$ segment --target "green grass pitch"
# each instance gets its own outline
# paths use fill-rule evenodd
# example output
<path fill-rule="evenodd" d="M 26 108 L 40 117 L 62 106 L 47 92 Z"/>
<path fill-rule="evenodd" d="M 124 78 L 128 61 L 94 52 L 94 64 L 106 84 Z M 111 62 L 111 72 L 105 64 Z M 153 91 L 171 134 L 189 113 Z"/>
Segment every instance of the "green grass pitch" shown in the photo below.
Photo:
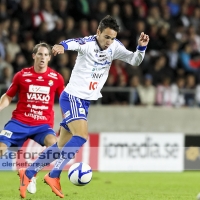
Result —
<path fill-rule="evenodd" d="M 92 180 L 88 185 L 84 186 L 74 186 L 68 179 L 66 170 L 61 174 L 61 181 L 62 189 L 65 195 L 64 199 L 69 200 L 195 200 L 197 195 L 200 191 L 200 171 L 187 172 L 179 173 L 155 173 L 133 172 L 118 173 L 100 172 L 93 172 L 93 176 Z M 19 177 L 17 176 L 17 172 L 10 172 L 0 171 L 0 200 L 18 200 L 20 199 L 18 190 L 19 186 Z M 61 199 L 52 193 L 49 186 L 43 183 L 43 176 L 48 173 L 43 171 L 38 173 L 37 186 L 37 194 L 31 194 L 27 193 L 27 200 L 58 200 Z"/>

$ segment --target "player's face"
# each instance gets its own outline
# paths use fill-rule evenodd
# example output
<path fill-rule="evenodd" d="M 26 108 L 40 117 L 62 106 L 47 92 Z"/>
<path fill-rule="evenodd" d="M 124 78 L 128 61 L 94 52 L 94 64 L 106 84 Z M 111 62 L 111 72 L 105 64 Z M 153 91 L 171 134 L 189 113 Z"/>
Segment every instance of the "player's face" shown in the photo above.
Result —
<path fill-rule="evenodd" d="M 103 50 L 107 49 L 113 42 L 117 35 L 117 32 L 115 30 L 108 28 L 105 29 L 101 32 L 98 28 L 97 33 L 97 39 L 100 46 Z"/>
<path fill-rule="evenodd" d="M 34 64 L 34 68 L 35 66 L 38 70 L 41 69 L 47 68 L 48 64 L 48 61 L 49 63 L 51 57 L 47 48 L 45 47 L 41 47 L 43 46 L 39 47 L 37 53 L 35 54 L 33 54 Z"/>

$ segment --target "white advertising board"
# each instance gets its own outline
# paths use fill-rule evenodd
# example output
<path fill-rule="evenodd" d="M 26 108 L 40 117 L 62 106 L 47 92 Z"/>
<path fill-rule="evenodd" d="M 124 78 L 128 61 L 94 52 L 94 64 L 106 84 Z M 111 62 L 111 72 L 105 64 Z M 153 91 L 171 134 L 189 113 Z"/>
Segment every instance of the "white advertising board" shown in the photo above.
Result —
<path fill-rule="evenodd" d="M 99 171 L 183 171 L 184 167 L 183 165 L 184 161 L 184 150 L 184 134 L 180 133 L 123 133 L 125 132 L 117 133 L 105 133 L 100 133 L 99 150 L 99 156 L 98 167 Z"/>

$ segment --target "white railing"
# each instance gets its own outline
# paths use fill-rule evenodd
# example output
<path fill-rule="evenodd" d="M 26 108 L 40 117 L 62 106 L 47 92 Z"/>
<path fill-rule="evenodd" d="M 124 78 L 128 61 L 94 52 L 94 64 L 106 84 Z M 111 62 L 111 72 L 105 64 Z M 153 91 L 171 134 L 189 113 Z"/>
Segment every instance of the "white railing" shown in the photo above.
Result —
<path fill-rule="evenodd" d="M 131 93 L 135 91 L 135 88 L 129 87 L 104 87 L 102 90 L 102 92 L 126 92 Z M 196 90 L 194 89 L 182 89 L 179 91 L 183 94 L 187 93 L 188 94 L 195 94 Z M 0 84 L 0 96 L 7 90 L 7 86 L 4 84 Z M 96 104 L 98 104 L 96 105 L 102 104 L 102 98 L 101 98 L 99 99 L 98 100 Z M 129 95 L 129 104 L 132 105 L 131 102 L 131 95 Z M 197 101 L 195 104 L 197 105 Z M 196 101 L 195 98 L 194 101 Z"/>

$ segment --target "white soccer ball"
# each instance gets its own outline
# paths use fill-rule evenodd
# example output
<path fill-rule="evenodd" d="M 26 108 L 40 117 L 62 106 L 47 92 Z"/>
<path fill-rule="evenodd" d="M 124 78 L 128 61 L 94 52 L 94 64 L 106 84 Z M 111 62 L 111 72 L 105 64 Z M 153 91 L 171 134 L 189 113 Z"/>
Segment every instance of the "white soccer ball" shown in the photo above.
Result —
<path fill-rule="evenodd" d="M 71 182 L 75 185 L 79 186 L 83 186 L 87 184 L 91 181 L 92 177 L 92 171 L 91 167 L 88 164 L 81 162 L 77 163 L 75 163 L 69 168 L 68 173 L 68 177 Z"/>

